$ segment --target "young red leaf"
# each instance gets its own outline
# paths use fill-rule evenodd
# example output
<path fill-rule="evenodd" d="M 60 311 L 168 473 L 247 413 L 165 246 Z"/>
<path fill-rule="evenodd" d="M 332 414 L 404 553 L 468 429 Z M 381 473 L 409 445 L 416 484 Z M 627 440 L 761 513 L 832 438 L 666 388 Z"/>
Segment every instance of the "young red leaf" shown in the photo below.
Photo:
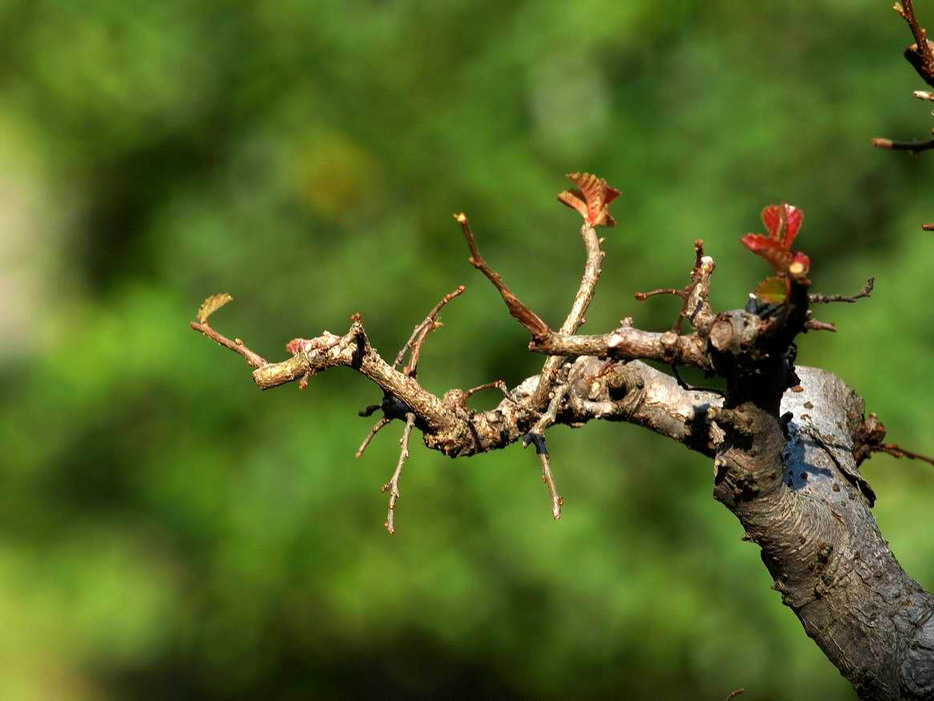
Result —
<path fill-rule="evenodd" d="M 757 234 L 746 234 L 741 239 L 741 243 L 751 251 L 765 259 L 779 272 L 785 272 L 792 261 L 792 254 L 781 242 L 763 235 Z"/>
<path fill-rule="evenodd" d="M 790 247 L 800 228 L 803 218 L 803 211 L 786 203 L 766 206 L 761 213 L 761 218 L 771 238 L 783 243 L 786 248 Z"/>
<path fill-rule="evenodd" d="M 615 225 L 615 221 L 608 211 L 609 204 L 620 195 L 620 191 L 607 185 L 605 180 L 589 173 L 573 173 L 566 176 L 578 187 L 575 189 L 562 191 L 558 196 L 558 200 L 567 206 L 578 211 L 587 222 L 594 226 L 600 226 L 611 227 Z"/>

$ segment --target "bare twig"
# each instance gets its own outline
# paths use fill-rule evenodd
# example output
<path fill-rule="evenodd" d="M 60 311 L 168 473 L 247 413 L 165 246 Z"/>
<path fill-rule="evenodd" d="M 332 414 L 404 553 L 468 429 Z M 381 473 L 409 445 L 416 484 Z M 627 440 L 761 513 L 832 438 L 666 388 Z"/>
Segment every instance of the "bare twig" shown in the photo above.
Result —
<path fill-rule="evenodd" d="M 858 293 L 849 296 L 845 295 L 835 295 L 813 294 L 808 295 L 810 304 L 824 304 L 841 302 L 842 303 L 854 303 L 860 299 L 870 297 L 874 289 L 875 278 L 870 276 L 867 280 L 863 288 Z"/>
<path fill-rule="evenodd" d="M 526 447 L 530 444 L 534 444 L 542 467 L 542 480 L 547 486 L 552 503 L 552 514 L 555 521 L 561 517 L 561 509 L 564 501 L 558 492 L 550 464 L 550 457 L 546 447 L 544 431 L 556 422 L 558 410 L 568 394 L 568 389 L 566 383 L 553 396 L 546 411 L 540 417 L 534 426 L 523 439 L 523 446 Z"/>
<path fill-rule="evenodd" d="M 574 334 L 585 321 L 585 315 L 594 295 L 601 271 L 600 267 L 605 254 L 600 248 L 601 240 L 597 235 L 594 227 L 585 221 L 580 231 L 587 255 L 584 272 L 576 295 L 570 311 L 559 330 L 560 334 Z M 565 359 L 559 356 L 552 356 L 547 359 L 541 372 L 539 384 L 533 396 L 533 406 L 539 407 L 545 403 L 552 389 L 556 377 Z"/>
<path fill-rule="evenodd" d="M 206 321 L 202 322 L 191 321 L 190 324 L 191 328 L 199 332 L 213 340 L 217 343 L 244 357 L 251 366 L 258 369 L 268 365 L 267 361 L 244 345 L 243 341 L 238 338 L 233 340 L 226 337 L 214 330 Z"/>
<path fill-rule="evenodd" d="M 390 423 L 391 423 L 390 419 L 382 416 L 370 430 L 358 449 L 355 454 L 356 459 L 357 458 L 361 457 L 366 450 L 373 439 L 379 431 Z"/>
<path fill-rule="evenodd" d="M 926 151 L 934 148 L 934 140 L 921 142 L 915 141 L 895 141 L 885 138 L 873 138 L 871 141 L 872 145 L 878 148 L 889 150 L 907 151 L 914 154 Z"/>
<path fill-rule="evenodd" d="M 402 362 L 407 351 L 411 350 L 411 356 L 408 364 L 403 370 L 403 374 L 412 376 L 416 375 L 421 348 L 428 335 L 440 325 L 436 318 L 444 306 L 465 291 L 465 287 L 461 285 L 443 297 L 432 309 L 424 320 L 414 328 L 410 337 L 398 353 L 392 365 L 396 369 Z"/>
<path fill-rule="evenodd" d="M 502 380 L 497 380 L 465 390 L 463 399 L 465 403 L 473 394 L 490 389 L 499 389 L 507 400 L 515 401 L 510 393 L 507 384 Z"/>
<path fill-rule="evenodd" d="M 502 280 L 501 276 L 486 264 L 479 251 L 467 217 L 464 213 L 458 213 L 453 216 L 461 226 L 463 234 L 471 252 L 471 256 L 468 260 L 471 265 L 482 272 L 499 291 L 511 315 L 534 336 L 542 336 L 550 331 L 547 324 L 515 296 Z"/>
<path fill-rule="evenodd" d="M 745 688 L 739 688 L 730 692 L 730 694 L 726 697 L 725 701 L 731 701 L 735 698 L 745 693 Z"/>
<path fill-rule="evenodd" d="M 394 534 L 395 530 L 394 523 L 394 514 L 397 500 L 401 497 L 399 489 L 403 468 L 409 456 L 408 443 L 410 435 L 414 426 L 415 414 L 409 413 L 406 417 L 406 424 L 400 442 L 400 456 L 391 479 L 382 488 L 383 493 L 389 492 L 389 497 L 387 518 L 384 525 L 390 535 Z"/>
<path fill-rule="evenodd" d="M 902 448 L 896 444 L 890 443 L 871 446 L 871 452 L 880 452 L 888 454 L 896 458 L 903 458 L 922 461 L 934 466 L 934 458 L 922 455 Z"/>
<path fill-rule="evenodd" d="M 934 231 L 934 223 L 925 223 L 927 224 L 922 224 L 922 230 L 927 231 Z"/>
<path fill-rule="evenodd" d="M 812 319 L 808 319 L 804 325 L 807 330 L 826 331 L 836 333 L 838 330 L 835 324 L 828 322 L 824 322 Z"/>
<path fill-rule="evenodd" d="M 915 40 L 915 44 L 906 49 L 905 56 L 923 79 L 930 84 L 934 84 L 934 54 L 926 35 L 926 31 L 920 24 L 915 13 L 912 0 L 903 0 L 894 4 L 894 9 L 907 23 Z"/>
<path fill-rule="evenodd" d="M 706 330 L 714 317 L 709 306 L 709 283 L 710 277 L 715 267 L 714 259 L 704 255 L 702 239 L 697 239 L 694 244 L 695 248 L 695 262 L 691 272 L 691 281 L 683 288 L 661 288 L 646 292 L 635 293 L 635 299 L 641 302 L 655 296 L 664 295 L 670 295 L 677 296 L 682 299 L 682 306 L 671 328 L 671 332 L 680 333 L 683 320 L 687 319 L 699 330 Z"/>

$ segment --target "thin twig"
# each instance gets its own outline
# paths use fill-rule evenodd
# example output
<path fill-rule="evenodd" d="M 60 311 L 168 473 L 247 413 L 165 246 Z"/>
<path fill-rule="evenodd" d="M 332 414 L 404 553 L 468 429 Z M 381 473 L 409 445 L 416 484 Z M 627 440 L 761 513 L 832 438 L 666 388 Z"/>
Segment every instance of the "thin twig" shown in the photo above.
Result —
<path fill-rule="evenodd" d="M 390 535 L 394 534 L 395 530 L 394 523 L 394 514 L 397 500 L 401 497 L 399 489 L 403 468 L 409 456 L 408 443 L 415 421 L 415 415 L 410 413 L 406 415 L 406 424 L 400 442 L 400 456 L 390 481 L 383 486 L 382 491 L 390 494 L 389 498 L 387 518 L 384 525 Z"/>
<path fill-rule="evenodd" d="M 836 333 L 838 329 L 834 323 L 826 322 L 810 319 L 804 323 L 805 328 L 809 330 L 826 331 Z"/>
<path fill-rule="evenodd" d="M 730 692 L 730 694 L 726 697 L 725 701 L 731 701 L 735 698 L 745 693 L 745 688 L 739 688 Z"/>
<path fill-rule="evenodd" d="M 916 43 L 918 59 L 918 63 L 912 62 L 920 74 L 928 80 L 934 69 L 934 55 L 928 42 L 925 29 L 921 26 L 913 9 L 913 0 L 902 0 L 901 4 L 897 2 L 894 7 L 896 11 L 908 24 Z"/>
<path fill-rule="evenodd" d="M 712 258 L 704 256 L 702 239 L 697 239 L 694 244 L 695 248 L 695 262 L 691 272 L 691 281 L 683 288 L 661 288 L 645 292 L 635 292 L 635 300 L 642 302 L 655 296 L 664 295 L 673 295 L 682 299 L 682 306 L 678 315 L 672 325 L 671 331 L 680 334 L 683 320 L 688 319 L 696 328 L 705 326 L 713 317 L 709 307 L 709 279 L 716 265 Z"/>
<path fill-rule="evenodd" d="M 564 501 L 558 492 L 550 464 L 550 457 L 545 443 L 544 431 L 556 422 L 558 409 L 567 396 L 569 391 L 568 387 L 564 384 L 553 396 L 546 411 L 539 418 L 533 427 L 523 439 L 523 446 L 526 447 L 530 444 L 534 444 L 542 469 L 542 480 L 548 489 L 552 504 L 552 515 L 555 520 L 560 519 Z"/>
<path fill-rule="evenodd" d="M 562 335 L 574 334 L 585 321 L 585 315 L 593 298 L 599 279 L 604 253 L 601 249 L 601 241 L 592 225 L 586 222 L 582 226 L 580 232 L 587 256 L 583 275 L 571 309 L 559 330 Z M 566 358 L 559 356 L 551 356 L 545 362 L 539 379 L 539 383 L 533 395 L 533 406 L 537 407 L 544 404 L 551 391 L 558 373 Z"/>
<path fill-rule="evenodd" d="M 934 231 L 934 223 L 925 223 L 927 224 L 922 224 L 921 228 L 925 231 Z"/>
<path fill-rule="evenodd" d="M 808 295 L 810 304 L 824 304 L 841 302 L 844 303 L 854 303 L 860 299 L 870 297 L 874 289 L 875 277 L 869 277 L 864 286 L 859 292 L 854 295 L 835 295 L 813 294 Z"/>
<path fill-rule="evenodd" d="M 475 393 L 491 389 L 497 389 L 501 391 L 506 399 L 509 399 L 515 401 L 509 391 L 507 384 L 502 380 L 497 380 L 478 386 L 469 389 L 464 392 L 464 403 Z"/>
<path fill-rule="evenodd" d="M 471 257 L 467 260 L 471 265 L 482 272 L 499 291 L 511 315 L 533 335 L 537 337 L 547 334 L 550 330 L 547 324 L 513 294 L 506 285 L 499 274 L 489 267 L 481 256 L 478 248 L 467 217 L 464 213 L 458 213 L 453 216 L 461 226 L 463 234 L 471 252 Z"/>
<path fill-rule="evenodd" d="M 391 366 L 396 369 L 402 362 L 407 351 L 411 349 L 412 353 L 409 363 L 402 373 L 409 375 L 414 374 L 417 368 L 421 347 L 429 333 L 438 327 L 437 317 L 444 306 L 464 292 L 466 288 L 462 284 L 443 297 L 431 310 L 424 321 L 415 326 L 410 337 L 400 350 Z"/>
<path fill-rule="evenodd" d="M 903 458 L 922 461 L 934 466 L 934 458 L 928 457 L 902 448 L 896 444 L 890 443 L 873 446 L 871 446 L 871 452 L 882 452 L 890 455 L 896 458 Z"/>
<path fill-rule="evenodd" d="M 190 324 L 191 328 L 199 332 L 213 340 L 217 343 L 244 357 L 251 366 L 258 369 L 268 365 L 267 361 L 244 345 L 243 341 L 239 339 L 232 340 L 215 331 L 207 322 L 198 322 L 192 321 Z"/>
<path fill-rule="evenodd" d="M 391 423 L 390 419 L 382 416 L 370 430 L 358 449 L 355 454 L 355 458 L 360 458 L 366 450 L 373 439 L 379 431 L 390 423 Z"/>
<path fill-rule="evenodd" d="M 895 141 L 885 138 L 873 138 L 871 141 L 872 145 L 878 148 L 889 150 L 907 151 L 914 154 L 926 151 L 934 148 L 934 140 L 922 142 L 914 141 Z"/>

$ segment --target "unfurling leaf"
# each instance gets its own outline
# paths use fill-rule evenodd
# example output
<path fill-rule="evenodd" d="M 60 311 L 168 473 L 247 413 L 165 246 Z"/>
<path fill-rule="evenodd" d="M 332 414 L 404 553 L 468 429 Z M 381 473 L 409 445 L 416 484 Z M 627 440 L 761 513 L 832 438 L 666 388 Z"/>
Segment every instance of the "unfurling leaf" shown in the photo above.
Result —
<path fill-rule="evenodd" d="M 783 203 L 779 205 L 769 205 L 762 210 L 761 219 L 769 235 L 747 234 L 741 237 L 742 244 L 751 251 L 768 261 L 778 274 L 785 274 L 799 280 L 804 279 L 809 269 L 809 259 L 805 254 L 793 251 L 791 245 L 797 235 L 803 220 L 803 212 L 792 205 Z"/>
<path fill-rule="evenodd" d="M 210 316 L 219 309 L 227 304 L 233 299 L 231 295 L 227 293 L 219 293 L 206 298 L 200 306 L 197 313 L 198 321 L 203 324 L 207 322 Z"/>
<path fill-rule="evenodd" d="M 600 226 L 611 227 L 615 225 L 615 220 L 609 213 L 609 205 L 620 195 L 620 191 L 609 186 L 605 180 L 589 173 L 571 173 L 566 176 L 578 187 L 572 190 L 566 190 L 559 193 L 558 200 L 567 206 L 578 211 L 585 220 L 593 226 Z"/>
<path fill-rule="evenodd" d="M 755 295 L 758 300 L 767 304 L 780 304 L 784 302 L 788 294 L 788 282 L 786 278 L 776 276 L 772 276 L 760 282 L 755 291 Z"/>
<path fill-rule="evenodd" d="M 762 210 L 761 218 L 771 238 L 782 243 L 786 248 L 790 247 L 800 228 L 803 218 L 803 211 L 791 205 L 784 203 L 780 205 L 769 205 Z"/>

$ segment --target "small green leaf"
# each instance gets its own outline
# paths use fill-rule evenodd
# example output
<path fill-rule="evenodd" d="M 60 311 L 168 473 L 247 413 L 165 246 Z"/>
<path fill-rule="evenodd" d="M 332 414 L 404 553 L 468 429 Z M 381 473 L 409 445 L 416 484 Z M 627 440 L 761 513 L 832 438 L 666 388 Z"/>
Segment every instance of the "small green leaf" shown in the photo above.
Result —
<path fill-rule="evenodd" d="M 756 297 L 761 301 L 770 304 L 778 304 L 784 302 L 787 297 L 788 291 L 787 279 L 781 277 L 773 276 L 766 279 L 759 283 L 755 291 Z"/>
<path fill-rule="evenodd" d="M 219 293 L 206 298 L 199 308 L 197 313 L 197 317 L 200 323 L 206 323 L 209 317 L 215 312 L 233 299 L 231 295 L 227 293 Z"/>

